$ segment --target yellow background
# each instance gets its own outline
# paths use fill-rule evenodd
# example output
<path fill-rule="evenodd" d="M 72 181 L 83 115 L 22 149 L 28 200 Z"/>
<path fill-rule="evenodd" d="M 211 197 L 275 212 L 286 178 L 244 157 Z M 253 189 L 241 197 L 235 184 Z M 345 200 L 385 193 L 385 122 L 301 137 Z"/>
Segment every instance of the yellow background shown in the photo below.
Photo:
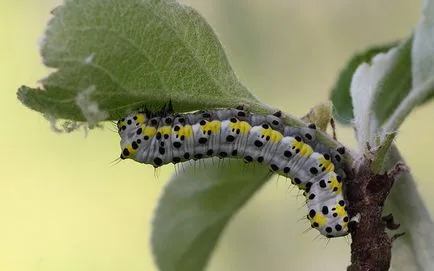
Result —
<path fill-rule="evenodd" d="M 36 1 L 32 0 L 0 1 L 0 111 L 2 118 L 0 148 L 2 152 L 0 159 L 0 271 L 110 270 L 155 270 L 149 247 L 150 221 L 158 198 L 174 167 L 163 167 L 156 180 L 152 167 L 125 161 L 114 166 L 109 163 L 119 156 L 118 135 L 109 129 L 92 131 L 86 139 L 83 132 L 62 135 L 53 133 L 48 123 L 41 115 L 22 106 L 16 98 L 16 89 L 23 84 L 32 86 L 49 71 L 42 65 L 38 50 L 38 40 L 49 17 L 49 12 L 60 0 Z M 303 115 L 312 106 L 326 99 L 338 72 L 355 52 L 377 43 L 386 42 L 407 36 L 419 19 L 419 1 L 393 0 L 373 0 L 357 1 L 335 0 L 211 1 L 191 0 L 187 2 L 199 10 L 217 32 L 239 77 L 260 99 L 295 115 Z M 209 270 L 343 270 L 349 261 L 349 243 L 344 239 L 326 241 L 314 231 L 304 232 L 309 226 L 301 219 L 305 214 L 302 197 L 282 179 L 271 181 L 249 202 L 229 225 L 211 261 Z M 434 203 L 432 164 L 434 157 L 433 129 L 434 103 L 415 111 L 406 122 L 398 136 L 397 143 L 418 180 L 419 188 L 431 211 Z M 355 146 L 351 129 L 339 127 L 337 132 L 341 141 Z"/>

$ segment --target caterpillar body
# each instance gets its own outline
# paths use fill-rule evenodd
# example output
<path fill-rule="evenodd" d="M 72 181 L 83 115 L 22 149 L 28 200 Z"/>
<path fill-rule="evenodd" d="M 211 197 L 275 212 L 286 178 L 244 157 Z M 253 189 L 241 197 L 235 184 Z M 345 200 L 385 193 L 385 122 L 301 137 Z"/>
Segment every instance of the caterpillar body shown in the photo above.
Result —
<path fill-rule="evenodd" d="M 241 106 L 236 108 L 205 111 L 183 114 L 174 113 L 170 101 L 160 112 L 150 112 L 146 110 L 137 111 L 121 119 L 117 123 L 118 131 L 121 138 L 121 159 L 132 159 L 138 162 L 158 167 L 170 163 L 178 163 L 193 159 L 194 160 L 217 156 L 221 158 L 229 157 L 242 159 L 247 163 L 255 161 L 269 166 L 270 170 L 291 179 L 292 183 L 304 191 L 308 213 L 307 217 L 311 224 L 312 228 L 316 228 L 321 234 L 329 238 L 348 235 L 351 222 L 347 212 L 347 203 L 343 196 L 342 167 L 342 156 L 345 152 L 345 148 L 330 149 L 315 141 L 316 126 L 312 124 L 304 128 L 297 128 L 284 125 L 279 112 L 266 116 L 249 113 Z"/>

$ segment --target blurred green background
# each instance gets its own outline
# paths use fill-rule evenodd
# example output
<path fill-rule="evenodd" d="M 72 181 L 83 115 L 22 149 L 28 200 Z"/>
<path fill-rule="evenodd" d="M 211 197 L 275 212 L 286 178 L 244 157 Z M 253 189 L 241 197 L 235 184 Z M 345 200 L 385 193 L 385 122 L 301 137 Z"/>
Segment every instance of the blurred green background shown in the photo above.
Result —
<path fill-rule="evenodd" d="M 50 71 L 42 65 L 38 50 L 38 40 L 49 17 L 50 10 L 62 2 L 58 0 L 37 1 L 32 0 L 0 1 L 0 7 L 0 110 L 4 120 L 1 133 L 0 180 L 0 271 L 105 270 L 155 270 L 149 246 L 150 222 L 159 195 L 174 169 L 169 165 L 160 170 L 155 178 L 153 168 L 132 162 L 123 162 L 113 166 L 109 163 L 119 156 L 119 137 L 106 124 L 106 129 L 92 131 L 87 138 L 80 132 L 60 135 L 52 132 L 48 123 L 41 115 L 22 106 L 16 98 L 16 89 L 23 84 L 33 86 Z M 217 32 L 240 79 L 263 101 L 295 115 L 303 115 L 314 105 L 326 99 L 339 71 L 354 53 L 374 44 L 392 41 L 407 36 L 419 19 L 419 2 L 400 0 L 368 0 L 360 1 L 330 0 L 217 1 L 191 0 L 186 2 L 199 10 Z M 209 270 L 343 270 L 349 261 L 349 242 L 345 239 L 327 241 L 315 231 L 304 232 L 309 227 L 302 218 L 306 213 L 301 195 L 282 178 L 270 181 L 242 210 L 229 225 L 210 263 Z M 434 156 L 433 129 L 434 104 L 430 103 L 414 112 L 406 122 L 398 136 L 397 143 L 418 181 L 420 190 L 432 213 L 434 202 L 434 188 L 431 169 Z M 352 129 L 339 127 L 337 133 L 342 142 L 355 146 Z"/>

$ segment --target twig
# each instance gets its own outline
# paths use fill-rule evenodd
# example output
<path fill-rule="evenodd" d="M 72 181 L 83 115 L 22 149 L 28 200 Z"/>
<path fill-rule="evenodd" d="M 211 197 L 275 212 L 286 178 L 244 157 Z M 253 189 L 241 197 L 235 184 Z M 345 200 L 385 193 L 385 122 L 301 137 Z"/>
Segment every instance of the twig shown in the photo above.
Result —
<path fill-rule="evenodd" d="M 346 183 L 347 191 L 346 191 L 349 203 L 349 214 L 352 216 L 360 215 L 360 222 L 357 227 L 351 234 L 352 238 L 351 251 L 351 265 L 346 269 L 349 271 L 384 271 L 389 270 L 391 258 L 391 248 L 392 240 L 385 231 L 388 226 L 392 227 L 396 226 L 392 216 L 382 217 L 384 203 L 394 183 L 398 176 L 405 168 L 402 163 L 396 164 L 390 172 L 385 174 L 376 174 L 372 172 L 371 167 L 372 161 L 365 157 L 355 169 L 353 178 Z"/>

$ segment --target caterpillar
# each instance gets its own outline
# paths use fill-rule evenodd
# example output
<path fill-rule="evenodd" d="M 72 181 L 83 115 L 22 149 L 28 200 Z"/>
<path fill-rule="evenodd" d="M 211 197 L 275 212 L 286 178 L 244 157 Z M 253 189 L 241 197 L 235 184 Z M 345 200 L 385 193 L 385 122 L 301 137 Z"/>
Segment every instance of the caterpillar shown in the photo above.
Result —
<path fill-rule="evenodd" d="M 268 165 L 271 171 L 289 178 L 293 184 L 303 191 L 308 209 L 307 219 L 311 222 L 311 227 L 316 229 L 323 235 L 329 238 L 348 235 L 352 222 L 347 212 L 347 203 L 343 195 L 343 184 L 342 155 L 346 152 L 343 146 L 335 149 L 331 149 L 315 141 L 316 126 L 312 124 L 303 128 L 297 128 L 284 125 L 281 116 L 281 112 L 266 116 L 249 113 L 241 106 L 236 108 L 201 111 L 193 113 L 180 114 L 174 113 L 171 101 L 158 112 L 151 112 L 147 110 L 140 110 L 130 114 L 117 122 L 118 132 L 121 138 L 121 159 L 132 159 L 138 162 L 152 165 L 156 168 L 169 163 L 176 163 L 216 156 L 220 158 L 242 158 L 245 163 L 256 162 Z"/>

